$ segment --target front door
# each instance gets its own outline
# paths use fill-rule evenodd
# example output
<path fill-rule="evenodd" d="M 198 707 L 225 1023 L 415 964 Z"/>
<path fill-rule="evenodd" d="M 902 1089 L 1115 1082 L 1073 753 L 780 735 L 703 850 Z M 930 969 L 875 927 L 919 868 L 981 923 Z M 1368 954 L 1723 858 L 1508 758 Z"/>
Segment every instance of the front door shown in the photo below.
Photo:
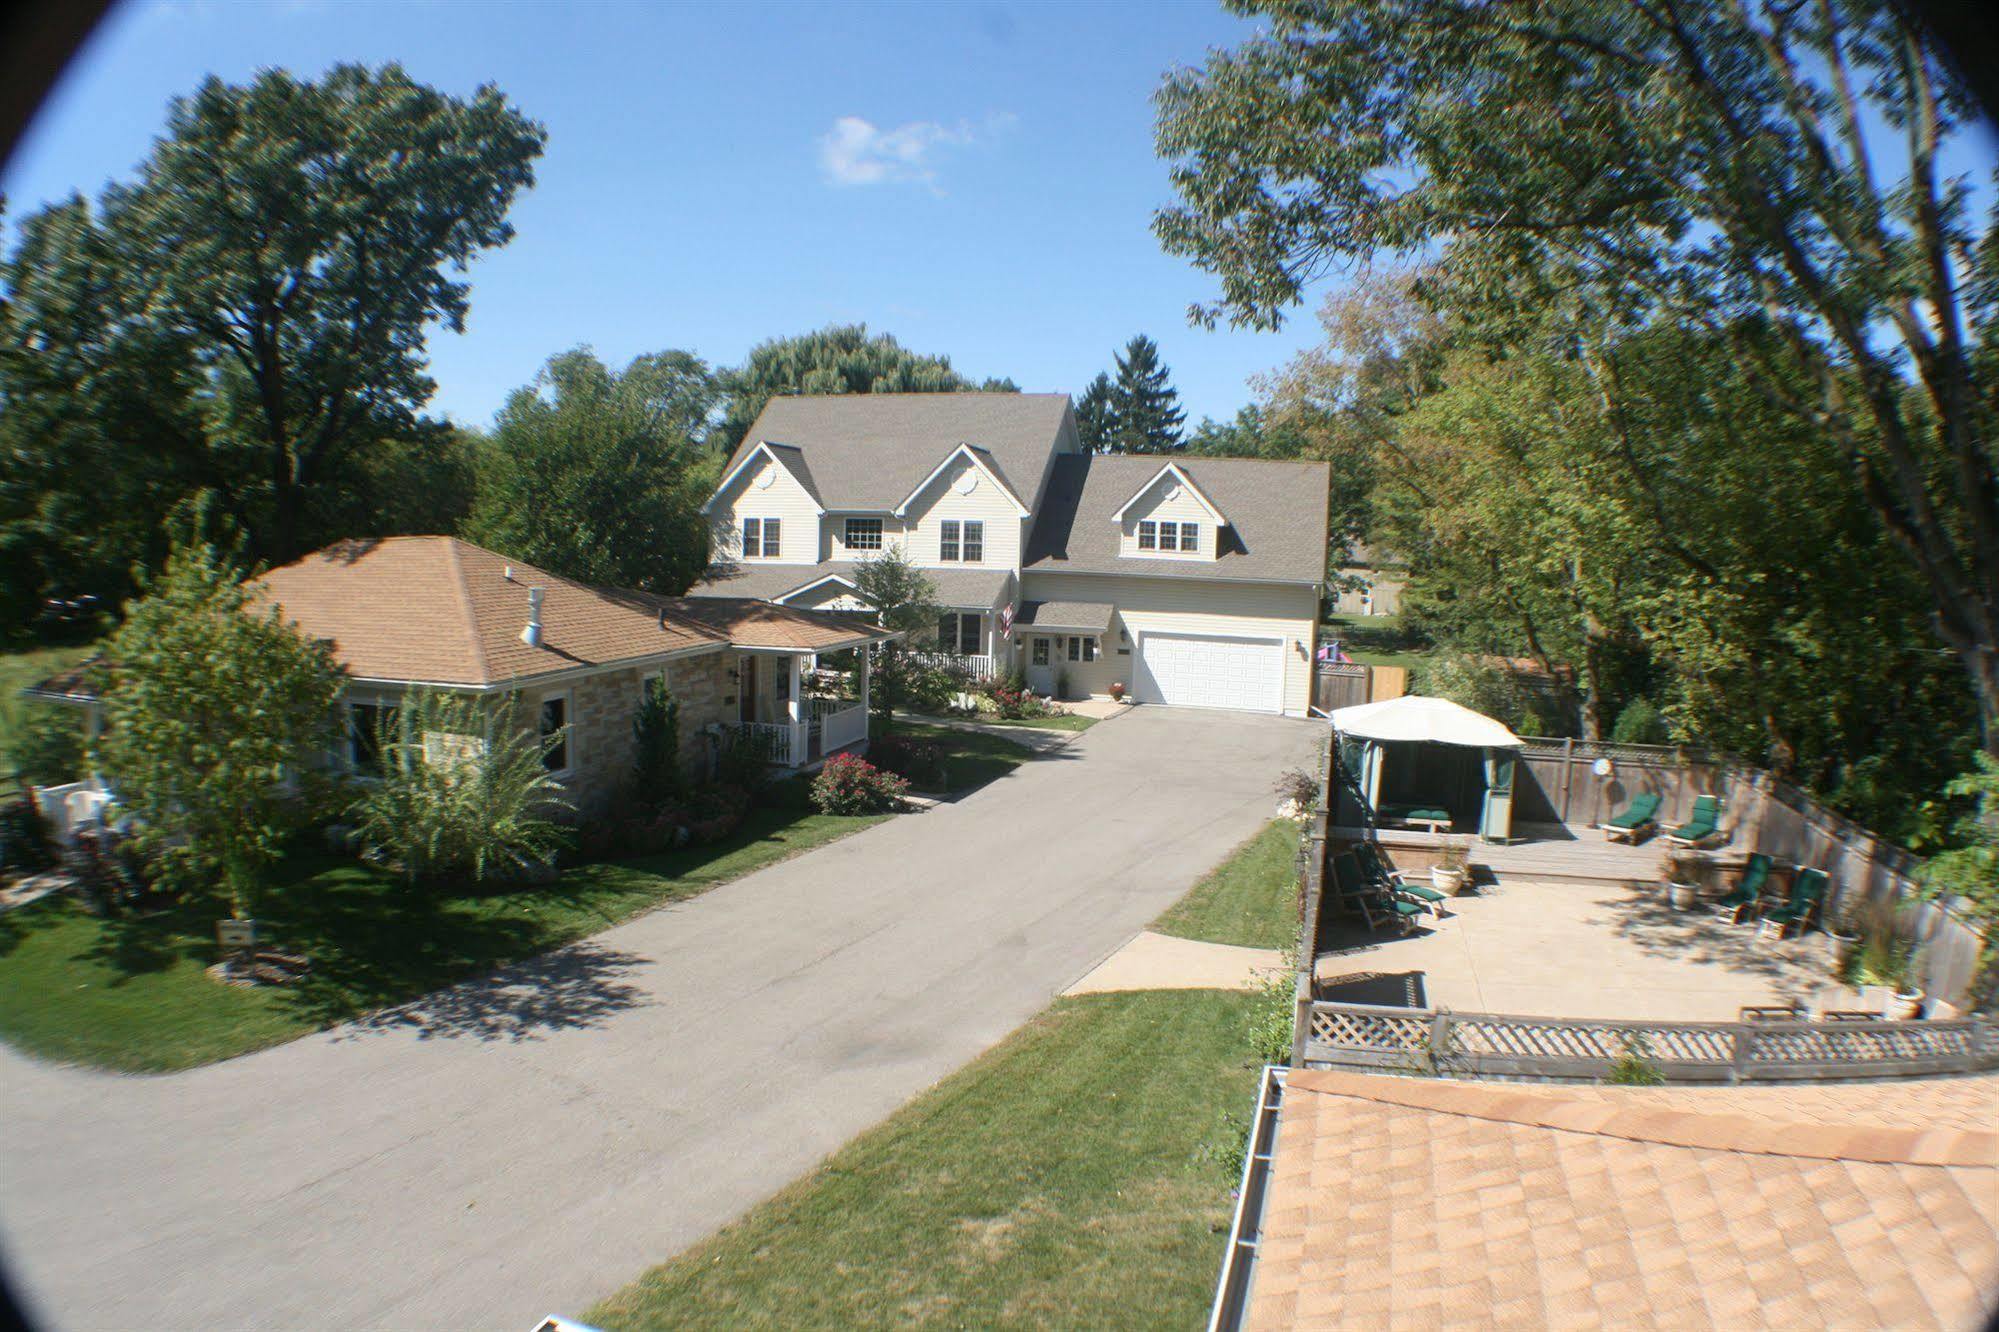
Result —
<path fill-rule="evenodd" d="M 1055 640 L 1045 636 L 1036 636 L 1031 639 L 1026 677 L 1029 688 L 1038 694 L 1049 695 L 1053 693 L 1055 680 L 1054 653 Z"/>
<path fill-rule="evenodd" d="M 757 658 L 752 655 L 739 658 L 739 720 L 744 723 L 756 722 L 758 684 L 757 675 Z"/>

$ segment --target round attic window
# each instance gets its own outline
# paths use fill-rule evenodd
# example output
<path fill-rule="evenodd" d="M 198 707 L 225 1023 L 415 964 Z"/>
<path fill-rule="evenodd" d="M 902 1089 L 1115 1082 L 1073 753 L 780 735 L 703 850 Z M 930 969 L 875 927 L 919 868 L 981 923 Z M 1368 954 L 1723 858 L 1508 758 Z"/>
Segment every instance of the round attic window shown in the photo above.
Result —
<path fill-rule="evenodd" d="M 955 481 L 955 488 L 959 493 L 968 495 L 977 489 L 979 482 L 977 472 L 968 466 Z"/>
<path fill-rule="evenodd" d="M 760 489 L 767 489 L 775 482 L 775 468 L 767 466 L 756 475 L 754 485 Z"/>
<path fill-rule="evenodd" d="M 1165 492 L 1165 498 L 1169 501 L 1177 500 L 1181 494 L 1181 487 L 1176 483 L 1170 483 Z"/>

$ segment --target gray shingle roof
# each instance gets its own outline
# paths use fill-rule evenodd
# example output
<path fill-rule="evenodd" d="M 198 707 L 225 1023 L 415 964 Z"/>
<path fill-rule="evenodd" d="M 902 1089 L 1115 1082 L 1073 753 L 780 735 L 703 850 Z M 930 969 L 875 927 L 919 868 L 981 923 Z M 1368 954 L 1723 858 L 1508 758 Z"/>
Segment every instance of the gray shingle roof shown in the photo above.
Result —
<path fill-rule="evenodd" d="M 1048 631 L 1059 630 L 1086 633 L 1107 633 L 1114 607 L 1109 603 L 1062 601 L 1030 601 L 1023 604 L 1016 622 L 1018 626 Z"/>
<path fill-rule="evenodd" d="M 731 458 L 725 476 L 760 442 L 794 447 L 810 458 L 810 488 L 821 504 L 829 510 L 892 510 L 960 444 L 972 445 L 1024 504 L 1030 504 L 1069 407 L 1067 394 L 969 393 L 778 396 L 768 402 Z"/>
<path fill-rule="evenodd" d="M 857 564 L 850 561 L 829 561 L 814 565 L 738 563 L 712 565 L 702 581 L 688 591 L 690 597 L 745 597 L 772 600 L 834 575 L 852 581 Z M 938 604 L 955 608 L 987 608 L 997 603 L 1011 575 L 1008 569 L 929 569 L 923 571 L 933 584 Z"/>
<path fill-rule="evenodd" d="M 1064 456 L 1057 459 L 1023 562 L 1027 571 L 1063 571 L 1250 581 L 1321 582 L 1324 576 L 1329 502 L 1329 464 L 1175 455 L 1172 459 L 1232 521 L 1214 561 L 1145 559 L 1120 556 L 1120 526 L 1110 517 L 1159 471 L 1166 459 L 1150 455 Z"/>

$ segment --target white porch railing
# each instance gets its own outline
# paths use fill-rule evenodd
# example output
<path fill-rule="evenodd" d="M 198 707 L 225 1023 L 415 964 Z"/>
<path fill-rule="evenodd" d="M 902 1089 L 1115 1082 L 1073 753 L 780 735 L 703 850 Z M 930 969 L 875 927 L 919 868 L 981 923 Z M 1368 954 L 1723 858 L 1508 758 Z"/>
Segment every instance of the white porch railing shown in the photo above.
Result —
<path fill-rule="evenodd" d="M 984 654 L 972 655 L 937 652 L 913 651 L 910 656 L 926 665 L 948 669 L 957 668 L 969 672 L 974 679 L 983 680 L 995 676 L 994 657 Z"/>
<path fill-rule="evenodd" d="M 803 736 L 805 724 L 737 722 L 731 727 L 738 735 L 746 738 L 759 747 L 767 762 L 779 766 L 788 767 L 795 766 L 799 760 L 793 757 L 804 752 Z"/>
<path fill-rule="evenodd" d="M 867 706 L 858 700 L 817 698 L 807 700 L 806 716 L 798 722 L 732 723 L 729 728 L 758 746 L 768 762 L 778 767 L 798 767 L 865 738 L 868 732 Z M 815 733 L 819 743 L 811 744 Z"/>

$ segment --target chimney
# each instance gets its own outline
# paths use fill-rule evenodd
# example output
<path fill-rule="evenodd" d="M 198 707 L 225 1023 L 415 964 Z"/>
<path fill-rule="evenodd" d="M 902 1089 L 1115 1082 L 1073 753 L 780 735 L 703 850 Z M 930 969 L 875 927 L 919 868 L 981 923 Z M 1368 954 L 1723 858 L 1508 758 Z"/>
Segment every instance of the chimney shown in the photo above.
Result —
<path fill-rule="evenodd" d="M 531 647 L 539 647 L 542 643 L 541 607 L 543 598 L 543 587 L 531 585 L 528 589 L 528 620 L 520 635 L 521 641 Z"/>

